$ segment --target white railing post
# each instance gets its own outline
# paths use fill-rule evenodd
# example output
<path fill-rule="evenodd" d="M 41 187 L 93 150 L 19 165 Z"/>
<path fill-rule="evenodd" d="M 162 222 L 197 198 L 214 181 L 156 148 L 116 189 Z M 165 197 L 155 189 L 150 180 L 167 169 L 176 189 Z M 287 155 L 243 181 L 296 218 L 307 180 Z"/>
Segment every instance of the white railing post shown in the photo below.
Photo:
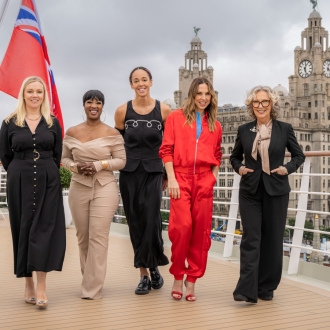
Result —
<path fill-rule="evenodd" d="M 231 203 L 229 211 L 229 218 L 237 218 L 238 210 L 239 183 L 241 178 L 237 173 L 234 173 L 233 188 L 238 188 L 232 190 Z M 223 257 L 231 257 L 232 253 L 234 236 L 232 235 L 226 235 L 226 239 L 225 241 L 223 253 Z M 233 234 L 235 232 L 236 220 L 228 220 L 226 233 L 231 233 Z"/>
<path fill-rule="evenodd" d="M 297 274 L 298 272 L 301 248 L 293 247 L 291 249 L 288 270 L 288 275 Z M 303 174 L 301 182 L 300 191 L 308 192 L 309 188 L 309 179 L 310 169 L 311 157 L 306 157 L 306 159 L 303 168 Z M 292 241 L 292 245 L 301 246 L 303 237 L 303 229 L 295 229 L 293 234 Z M 295 227 L 304 228 L 306 216 L 306 211 L 297 211 L 295 225 Z M 307 210 L 308 193 L 300 193 L 298 200 L 298 209 Z"/>

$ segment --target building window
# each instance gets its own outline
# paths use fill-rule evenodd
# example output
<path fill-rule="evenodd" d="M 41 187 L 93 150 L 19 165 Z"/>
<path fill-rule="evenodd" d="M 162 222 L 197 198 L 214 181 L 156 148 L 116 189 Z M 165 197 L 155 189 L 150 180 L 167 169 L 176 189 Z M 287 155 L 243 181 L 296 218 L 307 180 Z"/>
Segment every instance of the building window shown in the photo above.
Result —
<path fill-rule="evenodd" d="M 323 180 L 323 188 L 325 188 L 325 180 Z"/>
<path fill-rule="evenodd" d="M 314 118 L 317 119 L 318 119 L 318 115 L 317 111 L 314 115 Z"/>
<path fill-rule="evenodd" d="M 308 119 L 311 119 L 311 113 L 308 113 Z M 309 101 L 309 103 L 310 103 L 310 102 Z"/>
<path fill-rule="evenodd" d="M 308 144 L 305 149 L 305 151 L 310 151 L 310 146 Z"/>
<path fill-rule="evenodd" d="M 319 101 L 315 100 L 315 107 L 318 107 L 318 102 Z"/>
<path fill-rule="evenodd" d="M 227 180 L 228 184 L 228 187 L 232 187 L 233 185 L 233 179 L 229 179 Z"/>
<path fill-rule="evenodd" d="M 295 187 L 298 188 L 298 180 L 295 180 Z"/>
<path fill-rule="evenodd" d="M 317 92 L 317 84 L 314 84 L 314 92 Z"/>
<path fill-rule="evenodd" d="M 230 198 L 232 197 L 232 191 L 230 190 L 228 190 L 227 194 L 229 199 Z"/>
<path fill-rule="evenodd" d="M 297 104 L 298 107 L 301 107 L 301 103 L 299 101 Z"/>
<path fill-rule="evenodd" d="M 325 152 L 325 145 L 322 146 L 322 147 Z"/>
<path fill-rule="evenodd" d="M 223 143 L 226 143 L 226 138 L 227 137 L 223 136 Z"/>
<path fill-rule="evenodd" d="M 325 157 L 323 157 L 323 165 L 325 165 Z"/>
<path fill-rule="evenodd" d="M 325 105 L 324 100 L 322 100 L 322 106 L 324 109 Z"/>
<path fill-rule="evenodd" d="M 325 114 L 326 113 L 322 112 L 322 119 L 325 119 Z"/>
<path fill-rule="evenodd" d="M 322 209 L 323 207 L 323 212 L 325 212 L 325 204 L 323 204 Z M 324 221 L 323 219 L 323 223 L 324 225 Z M 324 197 L 324 196 L 323 195 L 323 197 Z"/>
<path fill-rule="evenodd" d="M 233 147 L 229 147 L 228 149 L 228 153 L 231 154 L 233 150 Z"/>
<path fill-rule="evenodd" d="M 304 96 L 309 96 L 309 90 L 307 82 L 305 85 L 304 83 Z"/>
<path fill-rule="evenodd" d="M 311 102 L 308 102 L 308 108 L 311 108 Z"/>
<path fill-rule="evenodd" d="M 325 134 L 322 134 L 322 141 L 325 141 Z"/>
<path fill-rule="evenodd" d="M 308 124 L 306 122 L 305 124 L 305 128 L 308 128 Z"/>
<path fill-rule="evenodd" d="M 220 190 L 219 193 L 219 197 L 221 198 L 225 198 L 225 191 L 224 190 Z"/>
<path fill-rule="evenodd" d="M 225 179 L 220 179 L 219 182 L 219 186 L 221 187 L 225 187 Z"/>

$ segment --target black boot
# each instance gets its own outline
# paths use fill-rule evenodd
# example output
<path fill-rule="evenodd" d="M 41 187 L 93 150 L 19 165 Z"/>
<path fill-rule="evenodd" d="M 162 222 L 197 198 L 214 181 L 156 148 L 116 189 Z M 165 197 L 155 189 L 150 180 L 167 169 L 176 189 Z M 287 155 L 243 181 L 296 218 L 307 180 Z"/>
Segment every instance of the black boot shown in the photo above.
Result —
<path fill-rule="evenodd" d="M 157 267 L 155 268 L 150 268 L 149 270 L 151 278 L 151 287 L 156 290 L 161 288 L 163 286 L 164 282 L 163 278 L 160 274 L 158 269 Z"/>
<path fill-rule="evenodd" d="M 148 294 L 151 289 L 151 282 L 148 276 L 147 277 L 146 275 L 142 277 L 135 291 L 135 294 L 141 295 Z"/>

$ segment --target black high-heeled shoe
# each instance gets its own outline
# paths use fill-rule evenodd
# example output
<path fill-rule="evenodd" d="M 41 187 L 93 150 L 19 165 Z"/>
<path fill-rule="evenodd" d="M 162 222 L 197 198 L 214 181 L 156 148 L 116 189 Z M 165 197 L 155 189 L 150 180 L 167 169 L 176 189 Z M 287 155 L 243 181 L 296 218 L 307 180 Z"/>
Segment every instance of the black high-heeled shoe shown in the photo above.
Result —
<path fill-rule="evenodd" d="M 163 277 L 161 276 L 159 271 L 157 267 L 155 268 L 149 268 L 150 275 L 151 279 L 151 287 L 156 290 L 160 289 L 163 286 L 164 282 Z"/>
<path fill-rule="evenodd" d="M 146 275 L 142 277 L 135 291 L 135 294 L 142 295 L 148 294 L 151 289 L 151 282 L 148 276 L 147 277 Z"/>

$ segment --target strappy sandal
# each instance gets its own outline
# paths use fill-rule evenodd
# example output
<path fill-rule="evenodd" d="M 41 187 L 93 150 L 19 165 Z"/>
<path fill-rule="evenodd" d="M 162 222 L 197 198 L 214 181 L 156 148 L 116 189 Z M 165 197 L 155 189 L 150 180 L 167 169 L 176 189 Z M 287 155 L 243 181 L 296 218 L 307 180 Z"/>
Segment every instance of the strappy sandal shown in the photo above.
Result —
<path fill-rule="evenodd" d="M 175 300 L 181 300 L 181 299 L 183 295 L 183 293 L 178 291 L 173 291 L 172 290 L 171 295 Z M 177 296 L 174 296 L 175 295 Z"/>

